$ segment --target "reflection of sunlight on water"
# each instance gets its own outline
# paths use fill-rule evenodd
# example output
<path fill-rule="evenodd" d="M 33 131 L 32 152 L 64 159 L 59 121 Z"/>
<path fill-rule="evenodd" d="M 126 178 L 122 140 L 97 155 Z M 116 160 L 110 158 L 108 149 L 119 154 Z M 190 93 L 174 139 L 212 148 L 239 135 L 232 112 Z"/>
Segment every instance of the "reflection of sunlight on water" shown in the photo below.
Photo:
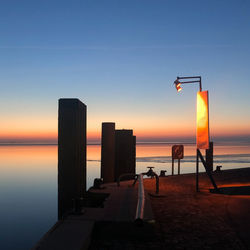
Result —
<path fill-rule="evenodd" d="M 138 144 L 136 147 L 136 154 L 137 158 L 136 165 L 136 172 L 139 173 L 147 171 L 147 166 L 154 166 L 157 173 L 160 173 L 160 170 L 167 170 L 167 174 L 171 174 L 172 162 L 171 155 L 171 151 L 172 145 L 168 144 Z M 240 145 L 236 146 L 228 145 L 214 145 L 214 166 L 218 165 L 222 165 L 224 170 L 225 169 L 246 167 L 250 167 L 250 145 Z M 88 184 L 92 185 L 94 178 L 100 178 L 100 169 L 101 147 L 98 145 L 88 145 L 88 160 L 89 160 L 87 164 L 88 168 Z M 195 172 L 196 150 L 196 144 L 184 144 L 184 158 L 181 162 L 181 173 L 190 173 Z M 205 170 L 201 164 L 200 170 L 201 172 Z M 175 173 L 177 170 L 177 161 L 175 167 Z"/>
<path fill-rule="evenodd" d="M 0 232 L 1 236 L 0 249 L 30 249 L 41 236 L 54 224 L 57 219 L 57 146 L 0 146 L 0 222 Z"/>
<path fill-rule="evenodd" d="M 0 249 L 28 249 L 54 224 L 57 219 L 57 146 L 0 146 L 0 222 L 0 237 L 7 240 L 0 242 Z M 154 166 L 157 173 L 161 170 L 167 170 L 167 174 L 171 174 L 171 145 L 167 144 L 139 144 L 136 148 L 137 161 L 136 164 L 136 173 L 146 172 L 148 166 Z M 215 161 L 214 165 L 222 165 L 224 169 L 246 167 L 250 167 L 250 146 L 236 146 L 214 145 Z M 100 178 L 100 173 L 101 145 L 88 145 L 87 150 L 87 189 L 93 184 L 94 178 Z M 181 162 L 181 173 L 189 173 L 195 171 L 195 159 L 196 149 L 195 145 L 189 144 L 184 144 L 184 158 Z M 177 171 L 177 164 L 175 164 L 175 174 Z M 199 167 L 203 172 L 203 166 Z M 5 228 L 12 228 L 9 231 Z M 16 235 L 13 241 L 13 235 Z"/>
<path fill-rule="evenodd" d="M 159 145 L 137 145 L 137 158 L 136 167 L 137 173 L 145 172 L 148 166 L 155 166 L 155 171 L 159 174 L 161 170 L 167 170 L 167 175 L 171 174 L 172 168 L 172 164 L 171 151 L 172 145 L 165 144 Z M 221 169 L 230 169 L 235 168 L 250 167 L 250 145 L 240 145 L 236 146 L 226 145 L 222 145 L 216 146 L 215 144 L 214 149 L 214 168 L 217 165 L 221 165 L 224 167 Z M 191 173 L 195 172 L 196 164 L 196 144 L 184 144 L 184 158 L 181 162 L 181 173 Z M 200 162 L 200 171 L 202 172 L 206 171 Z M 175 174 L 177 171 L 177 160 L 175 166 Z M 204 150 L 202 153 L 205 154 Z"/>
<path fill-rule="evenodd" d="M 92 187 L 95 178 L 100 178 L 100 161 L 88 161 L 87 164 L 87 190 L 91 185 Z"/>
<path fill-rule="evenodd" d="M 101 146 L 99 145 L 88 145 L 87 148 L 87 159 L 90 160 L 100 160 L 101 158 Z"/>
<path fill-rule="evenodd" d="M 5 183 L 12 183 L 12 185 L 19 183 L 29 184 L 46 183 L 55 183 L 52 185 L 57 185 L 57 148 L 56 144 L 51 146 L 0 146 L 0 180 L 2 184 Z M 137 144 L 136 151 L 137 160 L 136 164 L 137 168 L 137 173 L 144 172 L 147 166 L 155 166 L 157 173 L 162 169 L 167 170 L 169 175 L 171 170 L 171 149 L 172 145 L 168 144 Z M 223 165 L 223 169 L 249 166 L 250 158 L 250 146 L 248 145 L 231 146 L 225 145 L 214 145 L 214 165 Z M 94 178 L 100 178 L 100 173 L 101 145 L 88 145 L 87 150 L 87 188 L 89 188 L 93 183 Z M 196 146 L 193 144 L 184 144 L 184 158 L 181 162 L 181 172 L 183 173 L 195 171 L 195 162 Z"/>

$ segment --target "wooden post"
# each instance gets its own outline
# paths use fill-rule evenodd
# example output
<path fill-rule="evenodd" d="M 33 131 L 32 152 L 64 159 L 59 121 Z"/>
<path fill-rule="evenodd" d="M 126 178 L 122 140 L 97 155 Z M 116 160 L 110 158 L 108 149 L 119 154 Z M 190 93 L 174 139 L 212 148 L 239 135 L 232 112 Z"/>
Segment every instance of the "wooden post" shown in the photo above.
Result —
<path fill-rule="evenodd" d="M 178 175 L 180 175 L 180 159 L 178 159 Z"/>
<path fill-rule="evenodd" d="M 135 151 L 136 143 L 136 138 L 133 134 L 133 130 L 128 130 L 122 129 L 124 130 L 115 130 L 115 181 L 117 181 L 120 175 L 123 174 L 128 173 L 135 174 L 135 159 L 136 149 Z"/>
<path fill-rule="evenodd" d="M 174 158 L 172 156 L 172 175 L 174 175 Z"/>
<path fill-rule="evenodd" d="M 196 191 L 199 192 L 199 157 L 198 152 L 199 154 L 199 149 L 197 149 L 196 160 Z"/>
<path fill-rule="evenodd" d="M 59 99 L 58 134 L 58 220 L 63 218 L 73 209 L 73 202 L 77 203 L 77 202 L 83 195 L 86 191 L 86 105 L 77 99 Z"/>
<path fill-rule="evenodd" d="M 101 178 L 103 178 L 103 183 L 114 182 L 115 180 L 115 123 L 111 123 L 104 122 L 106 123 L 102 123 L 102 135 L 101 156 Z"/>
<path fill-rule="evenodd" d="M 208 169 L 208 171 L 213 172 L 213 142 L 209 142 L 209 149 L 206 149 L 206 161 Z"/>

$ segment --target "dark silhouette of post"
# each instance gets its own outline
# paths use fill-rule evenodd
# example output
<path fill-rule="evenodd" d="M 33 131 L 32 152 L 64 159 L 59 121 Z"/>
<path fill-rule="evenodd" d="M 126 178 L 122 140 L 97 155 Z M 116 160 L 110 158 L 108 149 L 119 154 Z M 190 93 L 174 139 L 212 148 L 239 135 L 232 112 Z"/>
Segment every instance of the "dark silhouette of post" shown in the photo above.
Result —
<path fill-rule="evenodd" d="M 178 159 L 178 175 L 180 175 L 180 159 Z"/>
<path fill-rule="evenodd" d="M 133 136 L 132 151 L 132 166 L 131 170 L 133 174 L 134 173 L 135 175 L 136 169 L 136 136 Z"/>
<path fill-rule="evenodd" d="M 213 142 L 209 142 L 209 149 L 206 149 L 206 161 L 208 168 L 209 171 L 212 172 L 213 172 Z"/>
<path fill-rule="evenodd" d="M 102 142 L 101 149 L 101 178 L 103 178 L 103 183 L 114 182 L 115 180 L 115 123 L 108 122 L 104 122 L 103 124 L 102 122 L 102 139 L 101 144 Z"/>
<path fill-rule="evenodd" d="M 126 130 L 122 129 L 124 130 L 115 130 L 115 181 L 117 181 L 120 175 L 124 174 L 129 173 L 135 174 L 135 163 L 136 148 L 135 150 L 136 144 L 136 138 L 133 134 L 133 130 Z"/>
<path fill-rule="evenodd" d="M 73 207 L 73 203 L 80 199 L 86 191 L 86 105 L 77 99 L 59 99 L 59 106 L 58 129 L 58 219 L 62 219 L 67 213 L 71 211 Z"/>

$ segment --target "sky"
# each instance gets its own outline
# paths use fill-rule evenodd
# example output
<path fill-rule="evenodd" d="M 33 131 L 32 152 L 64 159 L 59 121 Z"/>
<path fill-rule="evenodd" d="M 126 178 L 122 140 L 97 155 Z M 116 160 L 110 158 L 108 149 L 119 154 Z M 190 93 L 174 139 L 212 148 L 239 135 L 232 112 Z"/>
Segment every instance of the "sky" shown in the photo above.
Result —
<path fill-rule="evenodd" d="M 88 142 L 96 142 L 100 140 L 102 122 L 115 122 L 118 129 L 133 129 L 138 141 L 186 141 L 195 139 L 196 113 L 196 93 L 199 89 L 197 84 L 183 85 L 183 91 L 178 94 L 173 84 L 177 76 L 201 76 L 203 89 L 209 91 L 210 125 L 211 137 L 215 140 L 250 140 L 250 95 L 248 78 L 250 65 L 250 1 L 246 0 L 175 1 L 161 0 L 93 0 L 70 1 L 36 0 L 29 1 L 21 0 L 1 0 L 0 14 L 0 142 L 57 142 L 58 98 L 78 98 L 87 105 L 87 120 Z"/>

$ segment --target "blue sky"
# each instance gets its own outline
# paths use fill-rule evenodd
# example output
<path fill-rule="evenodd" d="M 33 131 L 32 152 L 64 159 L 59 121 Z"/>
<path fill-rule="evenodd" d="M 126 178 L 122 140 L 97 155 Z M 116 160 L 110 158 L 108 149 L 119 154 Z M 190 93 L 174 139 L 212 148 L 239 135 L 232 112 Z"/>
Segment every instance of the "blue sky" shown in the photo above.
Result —
<path fill-rule="evenodd" d="M 185 133 L 193 135 L 195 126 L 195 106 L 197 86 L 185 86 L 181 94 L 177 94 L 172 84 L 177 76 L 202 75 L 203 89 L 208 89 L 210 93 L 210 102 L 211 128 L 215 135 L 250 135 L 250 96 L 248 79 L 250 52 L 250 1 L 206 1 L 121 0 L 111 1 L 107 0 L 71 1 L 36 1 L 2 1 L 0 11 L 0 85 L 1 89 L 0 108 L 0 116 L 2 121 L 0 125 L 0 139 L 11 135 L 22 134 L 30 130 L 34 133 L 56 132 L 57 123 L 57 100 L 62 97 L 77 97 L 88 105 L 88 128 L 93 133 L 100 130 L 102 121 L 116 121 L 118 127 L 134 128 L 139 135 L 154 136 L 152 131 L 161 131 L 164 138 L 173 136 L 183 127 L 189 127 Z"/>

